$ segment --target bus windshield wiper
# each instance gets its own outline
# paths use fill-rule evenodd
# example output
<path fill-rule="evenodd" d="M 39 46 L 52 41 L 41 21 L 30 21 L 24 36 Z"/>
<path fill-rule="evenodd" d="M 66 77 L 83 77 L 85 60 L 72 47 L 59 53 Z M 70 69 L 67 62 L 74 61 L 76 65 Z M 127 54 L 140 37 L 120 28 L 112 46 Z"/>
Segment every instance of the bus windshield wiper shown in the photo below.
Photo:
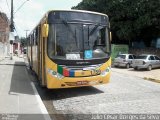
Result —
<path fill-rule="evenodd" d="M 89 34 L 90 37 L 100 25 L 101 24 L 96 24 L 94 28 L 93 28 Z"/>
<path fill-rule="evenodd" d="M 90 43 L 90 37 L 96 30 L 100 25 L 101 24 L 96 24 L 95 26 L 91 31 L 90 33 L 89 30 L 89 25 L 88 28 L 88 46 Z"/>
<path fill-rule="evenodd" d="M 75 39 L 76 45 L 78 47 L 77 34 L 76 36 L 77 32 L 76 34 L 76 28 L 75 30 L 75 34 L 69 25 L 68 24 L 66 20 L 62 20 L 63 24 L 67 26 L 68 27 L 70 32 L 71 32 Z"/>

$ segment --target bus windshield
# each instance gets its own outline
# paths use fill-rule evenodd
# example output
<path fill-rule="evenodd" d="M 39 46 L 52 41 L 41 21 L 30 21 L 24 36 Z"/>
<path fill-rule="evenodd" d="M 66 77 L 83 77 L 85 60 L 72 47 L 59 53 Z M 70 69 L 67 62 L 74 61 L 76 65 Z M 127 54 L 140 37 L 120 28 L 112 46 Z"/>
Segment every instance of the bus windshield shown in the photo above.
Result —
<path fill-rule="evenodd" d="M 49 28 L 48 47 L 48 54 L 50 58 L 54 59 L 54 58 L 58 59 L 75 60 L 95 59 L 98 58 L 104 58 L 108 57 L 109 51 L 110 53 L 108 29 L 107 26 L 102 25 L 98 24 L 92 24 L 74 23 L 70 23 L 62 22 L 64 23 L 54 24 L 50 24 Z"/>

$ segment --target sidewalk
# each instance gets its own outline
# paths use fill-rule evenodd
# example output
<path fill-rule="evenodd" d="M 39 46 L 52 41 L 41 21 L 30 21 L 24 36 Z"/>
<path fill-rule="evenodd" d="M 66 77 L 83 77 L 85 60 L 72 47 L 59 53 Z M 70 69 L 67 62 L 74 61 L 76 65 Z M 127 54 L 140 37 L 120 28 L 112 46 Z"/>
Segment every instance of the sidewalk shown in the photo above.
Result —
<path fill-rule="evenodd" d="M 151 71 L 143 70 L 138 70 L 138 71 L 133 69 L 133 68 L 128 69 L 122 68 L 112 68 L 112 71 L 115 72 L 116 72 L 124 74 L 138 77 L 142 78 L 146 80 L 154 81 L 155 82 L 160 83 L 160 69 L 152 69 Z"/>
<path fill-rule="evenodd" d="M 46 109 L 38 94 L 34 85 L 31 81 L 30 75 L 28 73 L 23 58 L 19 58 L 14 56 L 12 61 L 8 58 L 3 59 L 5 60 L 0 61 L 0 120 L 12 119 L 17 120 L 50 120 L 50 118 Z"/>

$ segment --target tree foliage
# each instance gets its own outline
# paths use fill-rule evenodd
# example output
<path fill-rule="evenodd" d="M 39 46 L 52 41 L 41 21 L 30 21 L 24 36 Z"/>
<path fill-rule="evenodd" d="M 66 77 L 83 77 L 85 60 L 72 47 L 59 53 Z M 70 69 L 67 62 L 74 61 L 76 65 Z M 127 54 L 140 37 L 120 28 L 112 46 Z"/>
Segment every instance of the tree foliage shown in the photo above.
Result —
<path fill-rule="evenodd" d="M 113 33 L 113 39 L 120 40 L 127 40 L 131 41 L 136 40 L 140 40 L 142 39 L 148 41 L 155 38 L 160 37 L 160 0 L 84 0 L 76 6 L 71 9 L 77 9 L 94 11 L 104 13 L 108 15 L 110 19 L 111 27 L 111 29 Z"/>
<path fill-rule="evenodd" d="M 28 46 L 27 45 L 27 41 L 26 38 L 22 37 L 23 38 L 20 38 L 21 45 L 24 47 Z"/>

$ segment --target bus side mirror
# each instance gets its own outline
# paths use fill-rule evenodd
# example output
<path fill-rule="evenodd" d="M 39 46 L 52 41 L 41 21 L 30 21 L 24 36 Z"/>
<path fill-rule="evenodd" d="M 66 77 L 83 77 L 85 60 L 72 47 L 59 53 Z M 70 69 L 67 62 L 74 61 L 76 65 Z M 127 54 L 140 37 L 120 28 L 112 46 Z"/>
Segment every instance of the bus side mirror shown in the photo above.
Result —
<path fill-rule="evenodd" d="M 48 37 L 49 27 L 49 25 L 47 24 L 43 24 L 42 29 L 42 37 L 46 37 L 44 38 Z"/>
<path fill-rule="evenodd" d="M 112 32 L 110 32 L 110 43 L 112 40 Z"/>

